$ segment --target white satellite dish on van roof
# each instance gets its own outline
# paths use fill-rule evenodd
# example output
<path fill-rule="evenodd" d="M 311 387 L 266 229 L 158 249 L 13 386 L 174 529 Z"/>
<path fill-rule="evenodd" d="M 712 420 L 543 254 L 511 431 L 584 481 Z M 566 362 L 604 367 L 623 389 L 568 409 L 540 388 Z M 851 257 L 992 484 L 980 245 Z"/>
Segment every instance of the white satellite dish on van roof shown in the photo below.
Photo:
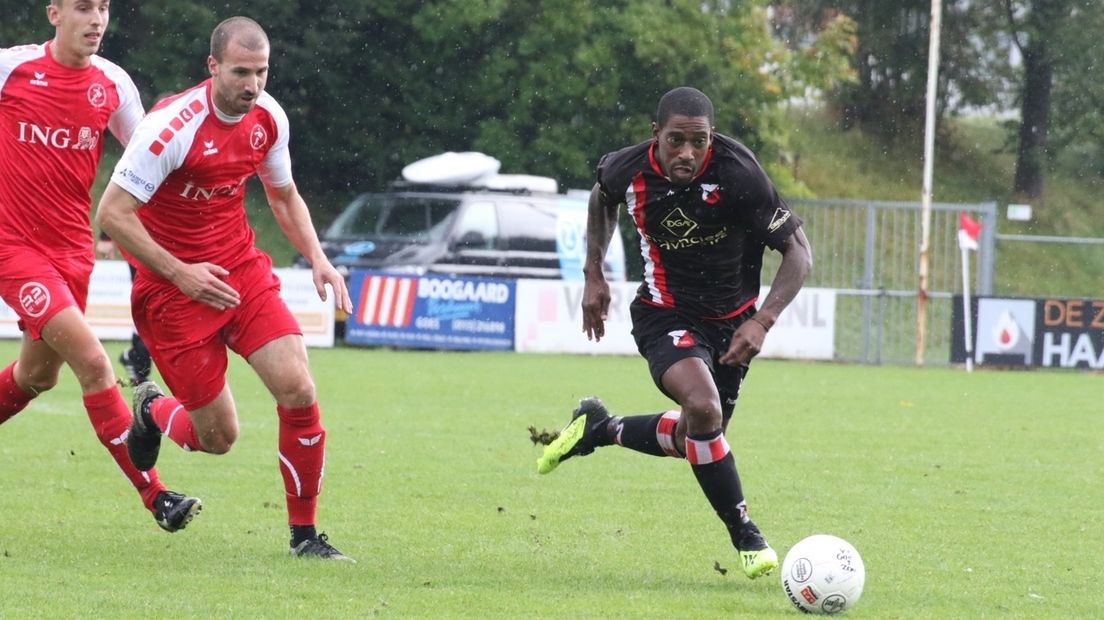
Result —
<path fill-rule="evenodd" d="M 416 161 L 404 167 L 401 176 L 407 181 L 413 183 L 447 185 L 464 185 L 471 184 L 485 177 L 496 174 L 502 163 L 495 158 L 479 152 L 454 152 L 450 151 Z"/>

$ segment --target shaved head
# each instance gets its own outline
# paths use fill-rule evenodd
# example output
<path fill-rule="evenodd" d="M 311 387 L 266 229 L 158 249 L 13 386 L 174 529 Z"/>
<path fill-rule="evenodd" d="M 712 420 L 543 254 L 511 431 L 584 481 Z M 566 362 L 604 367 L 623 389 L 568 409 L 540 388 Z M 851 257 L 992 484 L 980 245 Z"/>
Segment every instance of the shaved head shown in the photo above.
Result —
<path fill-rule="evenodd" d="M 269 46 L 268 38 L 262 27 L 255 21 L 247 17 L 237 16 L 225 20 L 218 25 L 212 33 L 210 47 L 210 54 L 216 61 L 221 62 L 224 53 L 231 42 L 235 43 L 251 51 L 257 51 Z"/>
<path fill-rule="evenodd" d="M 660 99 L 657 110 L 655 122 L 660 126 L 664 126 L 671 116 L 678 115 L 689 117 L 707 117 L 710 125 L 714 123 L 714 110 L 712 102 L 703 92 L 691 87 L 679 87 L 668 92 Z"/>

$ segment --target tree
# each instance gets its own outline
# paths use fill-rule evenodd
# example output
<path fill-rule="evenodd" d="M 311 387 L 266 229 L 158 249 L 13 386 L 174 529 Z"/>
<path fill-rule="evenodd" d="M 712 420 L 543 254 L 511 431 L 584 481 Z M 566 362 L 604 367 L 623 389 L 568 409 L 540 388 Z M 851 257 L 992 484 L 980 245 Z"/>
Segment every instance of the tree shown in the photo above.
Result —
<path fill-rule="evenodd" d="M 1104 32 L 1104 13 L 1086 3 L 1072 8 L 1070 22 L 1077 24 L 1077 28 L 1068 28 L 1062 35 L 1054 52 L 1056 58 L 1052 96 L 1050 130 L 1048 134 L 1048 149 L 1058 156 L 1064 156 L 1069 165 L 1064 167 L 1075 170 L 1086 180 L 1099 183 L 1104 177 L 1104 82 L 1100 78 L 1100 68 L 1104 66 L 1104 45 L 1100 44 L 1099 33 Z"/>
<path fill-rule="evenodd" d="M 858 79 L 852 82 L 841 82 L 838 88 L 826 93 L 828 102 L 837 110 L 843 129 L 859 126 L 891 138 L 918 135 L 924 125 L 931 0 L 903 0 L 891 3 L 874 0 L 782 0 L 775 3 L 780 14 L 773 24 L 786 41 L 802 41 L 826 19 L 839 15 L 851 16 L 857 23 L 858 48 L 855 67 Z M 981 30 L 979 3 L 971 0 L 945 0 L 937 108 L 940 117 L 963 108 L 991 104 L 1005 85 L 1004 58 L 992 53 L 993 33 Z"/>
<path fill-rule="evenodd" d="M 179 90 L 205 78 L 209 33 L 218 21 L 234 14 L 252 15 L 264 26 L 272 43 L 269 86 L 290 116 L 296 179 L 313 203 L 333 212 L 354 192 L 383 188 L 412 160 L 447 150 L 483 150 L 503 161 L 503 171 L 542 174 L 557 178 L 566 187 L 589 187 L 598 156 L 614 148 L 648 138 L 653 106 L 664 91 L 683 83 L 698 86 L 717 101 L 717 130 L 731 134 L 758 150 L 769 170 L 785 147 L 786 133 L 780 104 L 810 88 L 829 88 L 849 75 L 847 57 L 853 45 L 853 21 L 836 20 L 792 50 L 782 45 L 766 28 L 766 0 L 613 0 L 599 4 L 584 0 L 346 0 L 335 3 L 312 3 L 283 0 L 243 0 L 233 6 L 190 0 L 146 0 L 142 2 L 116 2 L 103 53 L 132 73 L 148 107 L 161 92 Z M 24 2 L 8 11 L 0 33 L 25 41 L 46 40 L 50 32 L 44 18 L 22 19 L 31 13 Z"/>
<path fill-rule="evenodd" d="M 1030 199 L 1037 199 L 1043 195 L 1045 169 L 1048 158 L 1048 139 L 1054 78 L 1057 66 L 1072 60 L 1055 51 L 1062 47 L 1061 40 L 1072 28 L 1078 0 L 1046 0 L 1023 2 L 1003 0 L 1012 38 L 1022 56 L 1023 68 L 1023 80 L 1020 99 L 1020 113 L 1019 137 L 1013 190 L 1014 194 Z"/>

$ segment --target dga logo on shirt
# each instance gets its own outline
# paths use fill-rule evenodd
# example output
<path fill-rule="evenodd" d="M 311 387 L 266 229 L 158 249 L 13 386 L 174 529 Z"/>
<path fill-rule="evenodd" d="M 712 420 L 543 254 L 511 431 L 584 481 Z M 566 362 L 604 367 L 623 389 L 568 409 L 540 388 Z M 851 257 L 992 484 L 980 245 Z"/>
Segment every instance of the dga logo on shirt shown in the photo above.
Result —
<path fill-rule="evenodd" d="M 698 227 L 698 224 L 692 220 L 683 212 L 681 208 L 676 208 L 663 218 L 662 226 L 676 236 L 686 238 L 692 231 Z"/>
<path fill-rule="evenodd" d="M 94 83 L 89 86 L 87 93 L 88 102 L 94 107 L 99 108 L 107 104 L 107 94 L 105 88 L 99 83 Z"/>
<path fill-rule="evenodd" d="M 250 139 L 251 147 L 255 150 L 261 150 L 267 143 L 268 138 L 267 133 L 263 127 L 256 123 L 251 130 Z"/>
<path fill-rule="evenodd" d="M 24 284 L 19 291 L 19 298 L 21 306 L 28 316 L 32 318 L 36 318 L 40 316 L 48 309 L 51 299 L 49 290 L 45 286 L 40 283 L 31 281 Z"/>
<path fill-rule="evenodd" d="M 696 342 L 691 334 L 686 330 L 676 330 L 667 333 L 672 339 L 674 346 L 678 348 L 689 348 L 695 345 Z"/>

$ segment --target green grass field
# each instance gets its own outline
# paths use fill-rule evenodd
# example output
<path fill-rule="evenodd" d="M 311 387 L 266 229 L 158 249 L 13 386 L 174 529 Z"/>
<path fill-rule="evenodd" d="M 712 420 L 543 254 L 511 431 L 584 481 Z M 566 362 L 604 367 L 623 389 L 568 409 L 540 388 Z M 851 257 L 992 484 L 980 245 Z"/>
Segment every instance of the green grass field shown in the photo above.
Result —
<path fill-rule="evenodd" d="M 527 427 L 559 428 L 580 396 L 600 393 L 617 414 L 667 409 L 639 359 L 342 349 L 311 351 L 330 446 L 319 524 L 358 565 L 289 559 L 281 484 L 275 454 L 277 426 L 273 403 L 246 365 L 236 360 L 229 371 L 241 418 L 241 438 L 229 455 L 186 454 L 166 441 L 158 469 L 170 487 L 202 496 L 206 509 L 185 531 L 170 535 L 156 528 L 89 429 L 72 375 L 1 428 L 0 618 L 122 618 L 172 617 L 311 618 L 395 617 L 544 618 L 796 618 L 774 575 L 752 582 L 743 577 L 726 535 L 698 489 L 686 463 L 606 448 L 539 478 Z M 803 536 L 821 531 L 842 536 L 858 547 L 867 567 L 866 593 L 848 616 L 860 618 L 1100 617 L 1097 580 L 1104 571 L 1104 433 L 1099 432 L 1101 376 L 1075 372 L 1001 372 L 814 364 L 763 360 L 754 364 L 729 433 L 754 516 L 780 554 Z M 16 343 L 0 342 L 0 359 L 13 359 Z"/>

